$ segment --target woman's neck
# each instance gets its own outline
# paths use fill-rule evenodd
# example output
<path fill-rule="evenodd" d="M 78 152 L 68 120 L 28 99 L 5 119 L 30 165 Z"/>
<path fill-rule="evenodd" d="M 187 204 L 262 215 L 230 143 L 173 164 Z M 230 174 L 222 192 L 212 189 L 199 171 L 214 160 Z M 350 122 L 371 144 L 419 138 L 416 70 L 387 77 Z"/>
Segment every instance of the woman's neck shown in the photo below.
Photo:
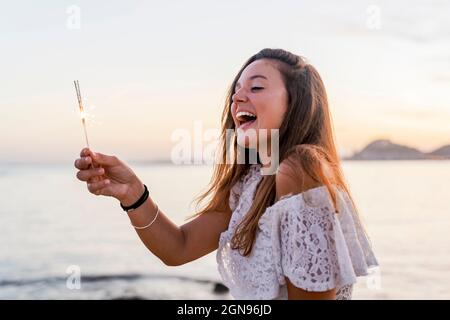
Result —
<path fill-rule="evenodd" d="M 272 150 L 271 145 L 269 140 L 266 146 L 261 147 L 261 145 L 259 146 L 258 151 L 258 158 L 260 163 L 262 167 L 262 171 L 264 175 L 271 175 L 275 174 L 277 169 L 278 169 L 279 161 L 278 157 L 279 155 L 278 150 Z"/>

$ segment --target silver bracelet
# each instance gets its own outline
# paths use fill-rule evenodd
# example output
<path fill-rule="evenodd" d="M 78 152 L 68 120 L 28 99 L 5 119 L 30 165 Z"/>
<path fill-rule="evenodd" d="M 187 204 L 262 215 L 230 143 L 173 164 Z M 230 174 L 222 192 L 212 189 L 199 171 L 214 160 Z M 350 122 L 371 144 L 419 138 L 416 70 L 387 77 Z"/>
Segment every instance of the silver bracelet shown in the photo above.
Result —
<path fill-rule="evenodd" d="M 157 210 L 156 214 L 152 221 L 148 224 L 144 226 L 140 227 L 134 226 L 131 222 L 131 224 L 135 229 L 140 230 L 145 229 L 149 227 L 153 224 L 157 217 L 159 213 L 159 208 L 156 204 Z"/>

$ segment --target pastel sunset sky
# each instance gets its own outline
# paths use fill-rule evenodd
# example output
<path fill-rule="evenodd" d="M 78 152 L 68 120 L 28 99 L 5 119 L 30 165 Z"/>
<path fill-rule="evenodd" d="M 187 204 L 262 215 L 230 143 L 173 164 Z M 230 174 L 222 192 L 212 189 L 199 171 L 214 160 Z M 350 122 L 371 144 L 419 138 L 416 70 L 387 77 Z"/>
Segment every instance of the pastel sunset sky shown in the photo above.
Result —
<path fill-rule="evenodd" d="M 192 130 L 195 121 L 201 121 L 205 129 L 218 128 L 226 92 L 234 76 L 246 59 L 264 47 L 282 48 L 304 56 L 318 69 L 327 87 L 339 151 L 344 155 L 360 149 L 373 139 L 386 138 L 428 151 L 450 142 L 450 1 L 444 1 L 261 1 L 95 1 L 15 1 L 2 5 L 0 22 L 1 56 L 0 88 L 2 123 L 0 127 L 0 162 L 62 162 L 74 160 L 85 144 L 72 80 L 78 79 L 89 112 L 95 116 L 88 126 L 89 138 L 93 149 L 129 160 L 167 159 L 174 144 L 170 136 L 177 128 Z"/>

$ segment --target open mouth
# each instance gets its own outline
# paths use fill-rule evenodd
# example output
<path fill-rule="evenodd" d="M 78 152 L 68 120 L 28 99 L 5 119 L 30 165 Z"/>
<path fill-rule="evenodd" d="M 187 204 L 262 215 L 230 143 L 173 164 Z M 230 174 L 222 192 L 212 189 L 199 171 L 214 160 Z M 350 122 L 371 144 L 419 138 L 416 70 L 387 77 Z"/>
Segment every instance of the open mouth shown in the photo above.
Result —
<path fill-rule="evenodd" d="M 256 121 L 257 117 L 256 115 L 250 112 L 242 111 L 241 111 L 236 114 L 236 118 L 238 121 L 238 128 L 244 129 L 248 127 L 254 123 Z"/>

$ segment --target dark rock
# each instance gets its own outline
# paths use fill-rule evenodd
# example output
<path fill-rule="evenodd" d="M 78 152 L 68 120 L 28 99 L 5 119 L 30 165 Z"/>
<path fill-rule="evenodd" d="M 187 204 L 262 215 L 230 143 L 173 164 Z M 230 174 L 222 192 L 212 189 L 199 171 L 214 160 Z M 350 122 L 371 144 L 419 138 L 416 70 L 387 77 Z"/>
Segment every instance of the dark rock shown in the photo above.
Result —
<path fill-rule="evenodd" d="M 216 293 L 220 294 L 227 293 L 229 290 L 226 286 L 221 283 L 216 282 L 214 285 L 214 287 L 213 292 Z"/>

